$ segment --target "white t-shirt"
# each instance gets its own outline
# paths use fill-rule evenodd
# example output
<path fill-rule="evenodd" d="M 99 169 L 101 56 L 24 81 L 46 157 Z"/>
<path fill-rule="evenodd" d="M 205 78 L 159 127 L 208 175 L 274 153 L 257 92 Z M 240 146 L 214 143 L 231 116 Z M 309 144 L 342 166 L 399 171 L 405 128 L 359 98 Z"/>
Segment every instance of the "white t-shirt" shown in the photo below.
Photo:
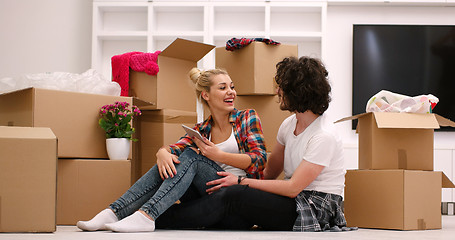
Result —
<path fill-rule="evenodd" d="M 217 144 L 216 145 L 219 149 L 225 152 L 232 153 L 238 153 L 240 152 L 234 135 L 234 131 L 232 129 L 230 137 L 225 141 Z M 237 176 L 246 176 L 246 172 L 244 170 L 225 164 L 224 164 L 217 162 L 217 164 L 227 172 L 229 172 Z"/>
<path fill-rule="evenodd" d="M 333 123 L 329 122 L 324 115 L 320 116 L 311 123 L 303 132 L 296 136 L 293 134 L 297 123 L 296 115 L 294 114 L 283 121 L 279 129 L 277 136 L 277 142 L 285 146 L 284 159 L 284 170 L 286 179 L 291 178 L 294 172 L 301 162 L 303 160 L 316 164 L 324 166 L 324 168 L 314 181 L 307 186 L 304 190 L 310 190 L 341 195 L 343 193 L 346 171 L 344 167 L 344 160 L 342 142 L 333 128 Z"/>

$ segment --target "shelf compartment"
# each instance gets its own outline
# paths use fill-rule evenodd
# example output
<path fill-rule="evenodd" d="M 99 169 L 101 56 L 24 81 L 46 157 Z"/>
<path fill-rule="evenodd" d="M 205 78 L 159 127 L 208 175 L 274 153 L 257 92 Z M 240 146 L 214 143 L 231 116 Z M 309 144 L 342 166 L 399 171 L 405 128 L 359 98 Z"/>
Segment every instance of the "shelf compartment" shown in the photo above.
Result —
<path fill-rule="evenodd" d="M 236 6 L 232 7 L 220 6 L 214 6 L 214 16 L 213 27 L 215 32 L 220 32 L 225 31 L 229 32 L 236 31 L 234 32 L 259 31 L 265 31 L 265 6 Z"/>
<path fill-rule="evenodd" d="M 178 31 L 204 31 L 204 6 L 186 6 L 182 7 L 162 6 L 153 6 L 153 12 L 152 31 L 157 33 L 161 32 Z"/>
<path fill-rule="evenodd" d="M 99 29 L 103 31 L 147 31 L 147 6 L 121 6 L 103 6 L 98 8 Z"/>
<path fill-rule="evenodd" d="M 282 7 L 278 6 L 274 6 L 270 8 L 270 31 L 273 32 L 288 31 L 292 31 L 297 33 L 304 32 L 322 32 L 322 14 L 321 7 L 317 6 L 310 7 L 302 6 L 284 6 Z"/>

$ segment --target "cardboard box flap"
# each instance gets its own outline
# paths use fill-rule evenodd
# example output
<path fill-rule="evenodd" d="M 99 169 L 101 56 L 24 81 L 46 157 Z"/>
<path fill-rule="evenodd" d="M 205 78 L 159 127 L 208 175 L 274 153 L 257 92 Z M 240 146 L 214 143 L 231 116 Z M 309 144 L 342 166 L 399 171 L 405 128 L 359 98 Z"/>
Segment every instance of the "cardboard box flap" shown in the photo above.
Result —
<path fill-rule="evenodd" d="M 169 46 L 160 53 L 160 56 L 165 56 L 174 58 L 183 59 L 196 62 L 202 58 L 216 46 L 201 43 L 188 40 L 179 38 L 178 38 L 169 45 Z"/>
<path fill-rule="evenodd" d="M 334 123 L 342 122 L 345 121 L 358 119 L 366 115 L 371 114 L 369 113 L 361 113 L 363 114 L 359 114 L 348 117 L 343 118 L 336 121 Z"/>
<path fill-rule="evenodd" d="M 452 182 L 444 173 L 443 171 L 442 174 L 442 188 L 455 188 L 455 186 Z"/>
<path fill-rule="evenodd" d="M 145 115 L 146 114 L 141 115 L 142 120 L 143 119 L 148 118 L 147 121 L 150 122 L 171 123 L 190 123 L 194 122 L 195 124 L 197 117 L 197 113 L 195 112 L 181 110 L 167 109 L 162 109 L 158 110 L 156 109 L 147 111 L 142 113 L 148 113 Z"/>
<path fill-rule="evenodd" d="M 0 138 L 16 138 L 21 137 L 19 138 L 36 139 L 56 139 L 56 137 L 50 128 L 38 127 L 20 127 L 4 126 L 0 126 Z"/>
<path fill-rule="evenodd" d="M 380 112 L 369 112 L 347 117 L 346 117 L 336 121 L 335 123 L 341 122 L 349 120 L 359 119 L 369 114 L 374 114 L 374 115 L 378 128 L 408 128 L 431 129 L 438 129 L 440 125 L 437 119 L 439 115 L 431 114 L 403 113 Z M 450 127 L 452 123 L 455 127 L 455 123 L 449 120 L 439 116 L 443 124 L 448 124 Z M 441 126 L 447 126 L 442 124 L 441 124 Z"/>
<path fill-rule="evenodd" d="M 185 111 L 169 109 L 164 109 L 163 112 L 164 118 L 164 122 L 167 123 L 174 123 L 189 122 L 193 122 L 197 117 L 197 113 L 195 112 Z"/>
<path fill-rule="evenodd" d="M 155 109 L 156 109 L 156 103 L 149 102 L 135 97 L 133 97 L 133 104 L 139 108 L 140 110 Z"/>
<path fill-rule="evenodd" d="M 401 113 L 379 112 L 374 112 L 374 114 L 378 128 L 408 128 L 431 129 L 435 129 L 439 128 L 439 124 L 433 114 L 427 114 L 405 113 Z"/>
<path fill-rule="evenodd" d="M 440 126 L 449 127 L 455 127 L 455 122 L 451 121 L 452 120 L 443 117 L 437 114 L 433 114 L 436 118 Z"/>

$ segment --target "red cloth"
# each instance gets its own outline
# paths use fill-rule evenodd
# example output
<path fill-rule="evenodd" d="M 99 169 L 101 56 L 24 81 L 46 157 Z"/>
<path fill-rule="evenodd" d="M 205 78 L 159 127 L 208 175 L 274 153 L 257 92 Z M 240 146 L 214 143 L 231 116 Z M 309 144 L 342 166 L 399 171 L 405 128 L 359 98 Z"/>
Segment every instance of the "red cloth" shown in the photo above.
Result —
<path fill-rule="evenodd" d="M 129 96 L 129 72 L 130 68 L 136 71 L 145 72 L 150 75 L 155 75 L 159 72 L 159 67 L 157 63 L 157 59 L 161 51 L 157 51 L 154 53 L 132 52 L 125 53 L 120 55 L 116 55 L 111 58 L 112 70 L 112 80 L 120 84 L 121 90 L 121 96 Z"/>

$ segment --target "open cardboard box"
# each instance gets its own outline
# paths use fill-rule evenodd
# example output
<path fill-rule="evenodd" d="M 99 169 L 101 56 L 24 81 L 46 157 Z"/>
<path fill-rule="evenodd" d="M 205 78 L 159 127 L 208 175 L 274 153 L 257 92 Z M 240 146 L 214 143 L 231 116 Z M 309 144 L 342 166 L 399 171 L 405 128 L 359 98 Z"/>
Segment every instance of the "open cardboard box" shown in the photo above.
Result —
<path fill-rule="evenodd" d="M 15 127 L 0 126 L 0 232 L 55 232 L 56 228 L 56 187 L 57 165 L 57 139 L 51 129 L 47 128 Z"/>
<path fill-rule="evenodd" d="M 358 119 L 357 131 L 359 136 L 359 169 L 397 169 L 420 170 L 433 170 L 433 162 L 434 130 L 442 126 L 450 126 L 455 127 L 455 123 L 436 114 L 399 113 L 381 112 L 374 112 L 370 113 L 365 113 L 341 119 L 336 122 Z"/>
<path fill-rule="evenodd" d="M 216 48 L 216 67 L 224 69 L 228 72 L 235 85 L 236 90 L 238 95 L 275 95 L 274 77 L 276 72 L 276 64 L 285 58 L 290 56 L 297 57 L 298 55 L 298 45 L 287 45 L 283 44 L 277 45 L 268 45 L 262 42 L 252 42 L 249 45 L 237 50 L 231 51 L 226 50 L 225 47 L 220 47 Z"/>
<path fill-rule="evenodd" d="M 144 72 L 137 72 L 130 69 L 129 88 L 129 96 L 137 98 L 136 104 L 142 109 L 170 109 L 190 111 L 196 112 L 196 99 L 194 89 L 190 84 L 188 73 L 193 67 L 197 67 L 197 62 L 215 47 L 215 46 L 178 38 L 159 54 L 158 59 L 159 73 L 155 76 L 149 75 Z"/>
<path fill-rule="evenodd" d="M 455 188 L 454 184 L 447 178 L 443 172 L 408 170 L 400 170 L 348 170 L 346 176 L 346 183 L 344 201 L 345 214 L 348 226 L 355 226 L 363 228 L 395 229 L 400 230 L 414 230 L 439 229 L 442 227 L 441 210 L 441 188 Z"/>
<path fill-rule="evenodd" d="M 124 101 L 132 104 L 132 97 L 123 97 L 55 90 L 36 88 L 29 88 L 0 95 L 0 125 L 9 126 L 50 127 L 58 139 L 58 157 L 63 158 L 108 158 L 106 150 L 105 137 L 105 133 L 99 125 L 99 111 L 102 106 L 108 104 L 112 104 L 116 101 Z"/>

